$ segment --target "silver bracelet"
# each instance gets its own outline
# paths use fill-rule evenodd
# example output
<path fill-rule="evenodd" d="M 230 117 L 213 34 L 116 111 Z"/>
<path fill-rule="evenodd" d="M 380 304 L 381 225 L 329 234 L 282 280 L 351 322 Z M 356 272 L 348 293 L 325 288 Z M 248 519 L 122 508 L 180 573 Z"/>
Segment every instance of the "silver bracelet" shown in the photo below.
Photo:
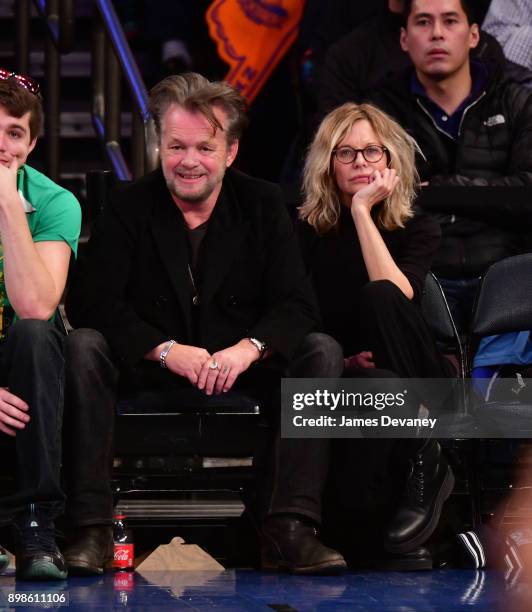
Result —
<path fill-rule="evenodd" d="M 259 362 L 263 357 L 267 347 L 265 343 L 262 341 L 252 337 L 248 337 L 247 340 L 256 348 L 259 353 Z"/>
<path fill-rule="evenodd" d="M 166 358 L 170 350 L 175 343 L 176 345 L 176 341 L 172 339 L 166 345 L 159 355 L 159 360 L 161 368 L 166 369 L 167 369 Z"/>

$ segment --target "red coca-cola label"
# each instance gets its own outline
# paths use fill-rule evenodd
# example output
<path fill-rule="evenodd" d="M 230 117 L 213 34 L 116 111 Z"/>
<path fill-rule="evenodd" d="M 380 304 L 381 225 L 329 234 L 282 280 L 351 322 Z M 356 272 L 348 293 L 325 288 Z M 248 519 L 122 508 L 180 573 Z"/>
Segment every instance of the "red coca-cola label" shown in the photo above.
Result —
<path fill-rule="evenodd" d="M 130 543 L 131 544 L 125 544 L 115 543 L 114 548 L 114 557 L 113 566 L 116 568 L 123 569 L 133 567 L 134 561 L 134 545 Z"/>

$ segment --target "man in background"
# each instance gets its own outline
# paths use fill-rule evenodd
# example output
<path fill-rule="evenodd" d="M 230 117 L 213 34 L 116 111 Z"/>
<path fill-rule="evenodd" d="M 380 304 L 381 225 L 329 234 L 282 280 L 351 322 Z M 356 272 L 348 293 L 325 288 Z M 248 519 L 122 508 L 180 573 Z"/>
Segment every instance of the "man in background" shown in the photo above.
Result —
<path fill-rule="evenodd" d="M 478 61 L 470 58 L 470 51 L 479 44 L 479 27 L 472 21 L 470 8 L 465 0 L 404 0 L 404 25 L 401 31 L 401 47 L 410 56 L 413 66 L 369 96 L 371 100 L 397 119 L 417 141 L 420 151 L 418 168 L 422 182 L 432 185 L 467 186 L 517 186 L 532 185 L 532 151 L 529 145 L 532 134 L 532 93 L 513 82 L 505 73 L 503 64 Z M 466 330 L 480 275 L 494 262 L 527 249 L 522 228 L 531 213 L 511 201 L 511 195 L 487 206 L 480 207 L 466 197 L 461 198 L 458 189 L 454 198 L 440 210 L 432 210 L 442 226 L 442 242 L 433 267 L 451 304 L 458 328 Z"/>

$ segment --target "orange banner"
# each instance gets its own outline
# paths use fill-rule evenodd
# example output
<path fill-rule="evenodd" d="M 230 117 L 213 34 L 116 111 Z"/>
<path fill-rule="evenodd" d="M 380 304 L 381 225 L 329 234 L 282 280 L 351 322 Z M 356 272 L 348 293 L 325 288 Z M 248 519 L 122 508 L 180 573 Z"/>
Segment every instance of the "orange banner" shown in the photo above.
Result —
<path fill-rule="evenodd" d="M 253 100 L 276 66 L 297 37 L 299 23 L 303 12 L 304 0 L 215 0 L 207 10 L 206 17 L 210 35 L 217 44 L 218 55 L 231 67 L 225 80 L 238 89 L 249 102 Z"/>

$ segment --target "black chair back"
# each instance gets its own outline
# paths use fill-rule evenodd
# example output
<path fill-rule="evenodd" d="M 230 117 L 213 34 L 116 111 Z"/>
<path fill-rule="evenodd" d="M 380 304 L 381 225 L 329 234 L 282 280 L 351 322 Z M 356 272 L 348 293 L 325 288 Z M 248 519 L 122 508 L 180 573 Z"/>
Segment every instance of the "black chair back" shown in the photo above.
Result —
<path fill-rule="evenodd" d="M 472 335 L 478 338 L 491 335 L 528 330 L 532 330 L 532 253 L 519 255 L 502 260 L 492 265 L 486 273 L 482 281 L 478 297 L 472 324 Z"/>

